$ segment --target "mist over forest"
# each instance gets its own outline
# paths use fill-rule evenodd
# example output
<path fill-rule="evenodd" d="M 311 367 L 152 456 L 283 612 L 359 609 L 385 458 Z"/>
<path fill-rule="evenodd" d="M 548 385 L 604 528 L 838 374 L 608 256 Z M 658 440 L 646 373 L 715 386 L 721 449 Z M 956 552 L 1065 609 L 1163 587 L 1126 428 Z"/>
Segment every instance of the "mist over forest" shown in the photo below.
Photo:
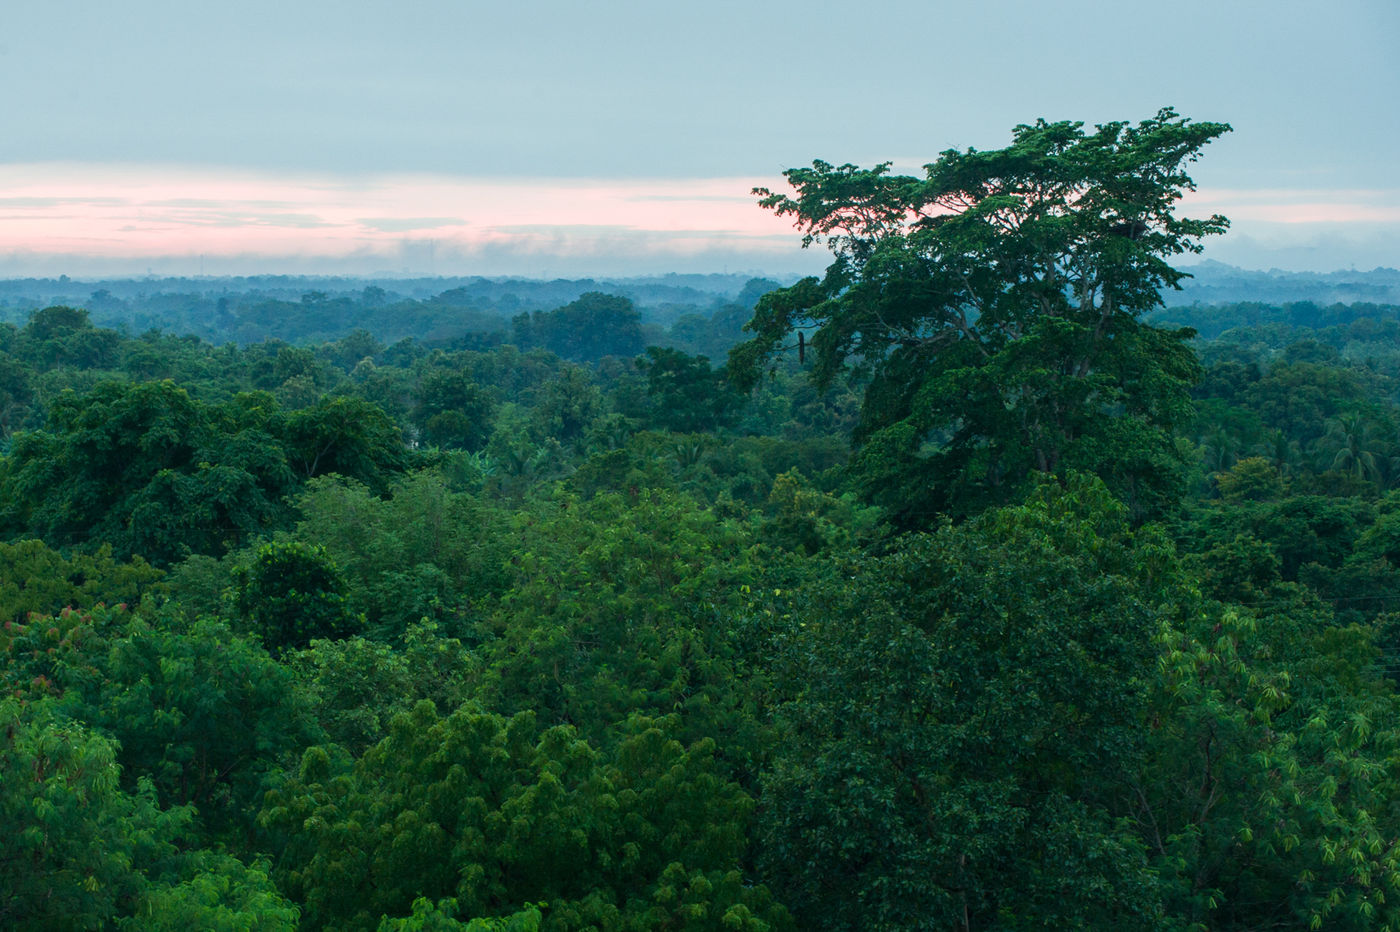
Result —
<path fill-rule="evenodd" d="M 312 276 L 271 276 L 184 278 L 0 279 L 0 320 L 22 326 L 34 310 L 53 305 L 83 306 L 94 324 L 133 334 L 154 330 L 176 335 L 194 335 L 210 342 L 250 343 L 270 339 L 299 343 L 338 339 L 359 328 L 389 343 L 406 338 L 442 345 L 466 338 L 507 341 L 511 334 L 510 319 L 524 313 L 552 310 L 593 291 L 627 298 L 639 313 L 646 341 L 698 351 L 693 332 L 708 328 L 710 319 L 735 305 L 750 309 L 762 292 L 796 279 L 745 274 L 670 274 L 626 278 L 540 279 L 504 277 L 365 278 Z M 1207 261 L 1188 267 L 1191 277 L 1161 295 L 1168 312 L 1159 312 L 1156 319 L 1209 330 L 1204 318 L 1174 309 L 1251 302 L 1270 307 L 1251 318 L 1259 324 L 1286 305 L 1400 304 L 1400 273 L 1393 269 L 1324 273 L 1253 271 Z M 704 345 L 708 355 L 718 358 L 740 338 L 743 320 L 719 325 L 724 337 Z"/>

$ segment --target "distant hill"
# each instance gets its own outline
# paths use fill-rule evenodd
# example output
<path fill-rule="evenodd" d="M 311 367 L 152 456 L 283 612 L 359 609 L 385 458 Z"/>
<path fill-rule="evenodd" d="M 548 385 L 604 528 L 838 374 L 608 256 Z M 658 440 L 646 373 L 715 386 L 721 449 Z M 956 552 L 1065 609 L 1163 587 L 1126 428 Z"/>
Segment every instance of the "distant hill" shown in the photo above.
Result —
<path fill-rule="evenodd" d="M 736 340 L 759 295 L 783 282 L 740 274 L 671 274 L 629 278 L 537 279 L 501 277 L 366 278 L 305 276 L 85 279 L 63 277 L 0 280 L 0 322 L 23 326 L 36 309 L 57 305 L 85 308 L 94 324 L 132 334 L 154 331 L 195 336 L 214 342 L 250 343 L 273 339 L 297 343 L 328 342 L 362 329 L 388 343 L 409 337 L 436 344 L 496 342 L 517 337 L 517 317 L 561 308 L 592 292 L 627 298 L 640 316 L 647 343 L 674 343 L 690 350 L 719 354 Z"/>
<path fill-rule="evenodd" d="M 1367 271 L 1338 271 L 1330 273 L 1246 270 L 1214 261 L 1206 261 L 1186 268 L 1193 277 L 1182 282 L 1182 291 L 1164 291 L 1163 300 L 1168 307 L 1256 302 L 1275 304 L 1310 301 L 1321 305 L 1361 303 L 1400 304 L 1400 269 L 1382 267 Z"/>
<path fill-rule="evenodd" d="M 101 314 L 89 305 L 109 297 L 127 302 L 174 294 L 217 298 L 230 295 L 256 295 L 264 299 L 297 300 L 309 292 L 335 296 L 378 288 L 391 298 L 424 300 L 450 293 L 477 306 L 495 306 L 503 302 L 512 310 L 548 309 L 565 304 L 592 290 L 627 296 L 641 307 L 669 304 L 703 304 L 736 298 L 752 274 L 659 274 L 629 278 L 535 279 L 516 277 L 441 277 L 397 278 L 281 275 L 213 277 L 47 278 L 0 279 L 0 308 L 22 306 L 28 308 L 59 304 L 89 307 L 97 318 Z"/>
<path fill-rule="evenodd" d="M 620 278 L 542 279 L 473 276 L 404 278 L 331 276 L 159 277 L 104 279 L 36 278 L 0 280 L 0 321 L 22 326 L 32 311 L 54 304 L 87 308 L 95 324 L 135 334 L 153 330 L 198 336 L 211 341 L 249 343 L 271 338 L 300 343 L 336 340 L 359 328 L 389 342 L 407 337 L 445 343 L 470 334 L 508 334 L 517 315 L 560 308 L 592 291 L 628 298 L 640 314 L 649 342 L 719 356 L 736 339 L 759 293 L 794 279 L 758 279 L 746 274 L 670 274 Z M 1249 270 L 1207 260 L 1191 267 L 1180 291 L 1163 292 L 1165 308 L 1150 316 L 1154 323 L 1192 326 L 1208 339 L 1234 326 L 1276 323 L 1307 327 L 1342 325 L 1357 317 L 1392 318 L 1400 307 L 1400 270 L 1390 268 L 1326 273 Z"/>

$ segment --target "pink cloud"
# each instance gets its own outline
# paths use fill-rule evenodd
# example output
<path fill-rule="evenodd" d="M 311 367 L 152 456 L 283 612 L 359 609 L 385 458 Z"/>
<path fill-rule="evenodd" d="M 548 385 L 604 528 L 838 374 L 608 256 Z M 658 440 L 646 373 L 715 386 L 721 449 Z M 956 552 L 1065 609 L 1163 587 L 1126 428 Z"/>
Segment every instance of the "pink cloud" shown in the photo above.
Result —
<path fill-rule="evenodd" d="M 1400 224 L 1400 189 L 1275 189 L 1205 189 L 1188 195 L 1183 201 L 1183 209 L 1191 215 L 1218 212 L 1237 222 L 1256 222 L 1286 224 Z"/>
<path fill-rule="evenodd" d="M 575 260 L 572 269 L 632 268 L 636 260 L 650 260 L 652 267 L 719 266 L 729 257 L 750 256 L 777 267 L 816 270 L 825 265 L 825 250 L 799 251 L 799 237 L 787 221 L 759 208 L 749 192 L 756 185 L 774 186 L 776 178 L 642 179 L 625 180 L 495 179 L 426 175 L 316 176 L 111 164 L 50 163 L 0 166 L 0 255 L 15 269 L 44 268 L 45 256 L 68 267 L 66 257 L 88 257 L 129 266 L 151 257 L 182 257 L 215 267 L 249 271 L 361 260 L 370 267 L 493 270 L 523 265 L 558 268 L 556 257 Z M 1188 217 L 1220 212 L 1232 220 L 1234 234 L 1208 243 L 1211 256 L 1235 238 L 1290 242 L 1331 232 L 1400 230 L 1400 189 L 1206 189 L 1188 195 L 1181 208 Z"/>
<path fill-rule="evenodd" d="M 488 180 L 427 175 L 333 178 L 120 165 L 44 164 L 0 166 L 0 253 L 85 253 L 104 256 L 179 255 L 312 255 L 391 254 L 409 241 L 432 240 L 438 247 L 463 252 L 514 245 L 523 250 L 591 251 L 601 247 L 682 253 L 710 248 L 796 249 L 796 237 L 789 224 L 758 208 L 748 191 L 765 180 L 744 178 L 595 181 L 544 179 Z"/>

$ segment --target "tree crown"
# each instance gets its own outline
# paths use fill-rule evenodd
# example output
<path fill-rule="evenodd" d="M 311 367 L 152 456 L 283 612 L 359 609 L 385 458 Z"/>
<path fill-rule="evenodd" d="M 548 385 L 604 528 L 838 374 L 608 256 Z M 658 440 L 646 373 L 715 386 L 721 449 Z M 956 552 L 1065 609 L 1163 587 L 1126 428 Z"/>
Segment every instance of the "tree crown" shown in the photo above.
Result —
<path fill-rule="evenodd" d="M 865 458 L 885 488 L 957 482 L 984 490 L 1012 485 L 1029 470 L 1052 471 L 1063 464 L 1100 473 L 1109 460 L 1138 462 L 1148 471 L 1171 426 L 1190 410 L 1186 392 L 1197 370 L 1183 333 L 1155 331 L 1138 320 L 1187 274 L 1169 265 L 1168 258 L 1201 250 L 1200 239 L 1229 227 L 1224 216 L 1194 219 L 1176 216 L 1177 202 L 1195 185 L 1185 170 L 1205 145 L 1231 129 L 1226 123 L 1196 123 L 1165 108 L 1137 125 L 1114 121 L 1087 131 L 1081 122 L 1040 122 L 1015 128 L 1011 145 L 995 151 L 948 150 L 925 168 L 925 178 L 893 175 L 887 162 L 868 169 L 822 162 L 786 172 L 793 196 L 755 188 L 762 206 L 794 219 L 806 246 L 825 241 L 835 256 L 823 279 L 809 278 L 763 296 L 748 327 L 756 336 L 730 352 L 730 376 L 739 387 L 750 387 L 795 330 L 815 354 L 814 378 L 823 387 L 852 365 L 868 382 L 856 443 L 876 452 Z"/>

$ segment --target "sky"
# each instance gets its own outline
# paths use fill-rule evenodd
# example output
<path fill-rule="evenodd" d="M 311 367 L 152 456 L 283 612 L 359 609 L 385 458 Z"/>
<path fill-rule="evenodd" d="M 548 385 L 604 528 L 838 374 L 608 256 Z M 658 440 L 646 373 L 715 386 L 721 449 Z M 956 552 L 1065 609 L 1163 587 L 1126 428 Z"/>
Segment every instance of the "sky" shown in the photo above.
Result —
<path fill-rule="evenodd" d="M 1152 4 L 1122 0 L 868 0 L 864 3 L 578 0 L 291 0 L 239 2 L 48 0 L 0 8 L 0 276 L 303 273 L 579 276 L 721 271 L 790 274 L 820 270 L 828 258 L 818 247 L 804 252 L 790 224 L 756 207 L 753 186 L 781 187 L 783 170 L 818 159 L 867 165 L 886 160 L 911 173 L 948 148 L 1005 146 L 1013 126 L 1037 119 L 1136 122 L 1169 105 L 1192 119 L 1229 122 L 1235 131 L 1211 145 L 1191 171 L 1200 188 L 1182 207 L 1185 214 L 1225 213 L 1233 230 L 1209 243 L 1204 257 L 1252 268 L 1326 271 L 1400 265 L 1400 4 L 1392 0 L 1181 0 Z"/>

